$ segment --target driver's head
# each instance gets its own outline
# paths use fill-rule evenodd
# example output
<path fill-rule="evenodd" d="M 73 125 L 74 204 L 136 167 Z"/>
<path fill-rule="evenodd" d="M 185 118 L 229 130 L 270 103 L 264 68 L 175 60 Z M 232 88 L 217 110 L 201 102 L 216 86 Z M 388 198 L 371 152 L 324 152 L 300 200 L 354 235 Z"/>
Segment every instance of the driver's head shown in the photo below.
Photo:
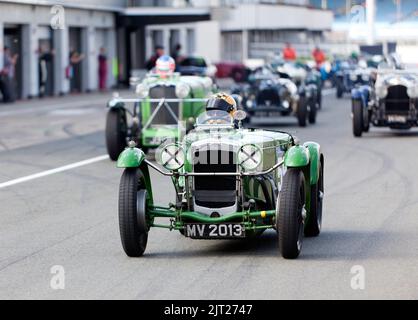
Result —
<path fill-rule="evenodd" d="M 228 112 L 232 117 L 237 109 L 237 105 L 235 100 L 232 96 L 225 93 L 218 93 L 213 96 L 207 101 L 206 110 L 207 111 L 218 110 L 226 112 Z"/>
<path fill-rule="evenodd" d="M 156 73 L 162 77 L 167 77 L 173 74 L 175 70 L 175 62 L 173 58 L 167 55 L 164 55 L 157 59 L 155 69 Z"/>

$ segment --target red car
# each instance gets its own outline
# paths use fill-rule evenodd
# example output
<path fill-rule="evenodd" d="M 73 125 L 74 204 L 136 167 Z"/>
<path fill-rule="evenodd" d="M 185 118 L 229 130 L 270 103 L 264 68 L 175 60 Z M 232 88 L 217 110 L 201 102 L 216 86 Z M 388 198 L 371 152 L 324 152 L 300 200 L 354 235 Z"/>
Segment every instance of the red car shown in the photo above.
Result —
<path fill-rule="evenodd" d="M 219 78 L 231 78 L 236 82 L 242 82 L 246 80 L 248 75 L 248 70 L 244 64 L 237 62 L 227 61 L 225 62 L 221 62 L 217 64 L 216 63 L 217 70 L 216 77 Z"/>

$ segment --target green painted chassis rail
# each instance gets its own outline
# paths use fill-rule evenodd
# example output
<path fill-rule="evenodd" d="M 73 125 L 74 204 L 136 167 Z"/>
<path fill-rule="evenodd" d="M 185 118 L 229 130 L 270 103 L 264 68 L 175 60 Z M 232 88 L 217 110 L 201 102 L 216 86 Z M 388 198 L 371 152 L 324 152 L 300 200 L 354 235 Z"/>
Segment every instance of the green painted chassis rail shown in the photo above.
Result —
<path fill-rule="evenodd" d="M 224 223 L 231 221 L 242 219 L 246 229 L 250 230 L 267 229 L 275 227 L 272 225 L 261 225 L 253 223 L 250 219 L 265 219 L 275 217 L 276 213 L 275 210 L 246 212 L 246 211 L 234 213 L 220 217 L 215 218 L 207 217 L 195 212 L 186 211 L 184 212 L 178 212 L 173 209 L 162 207 L 154 206 L 148 209 L 148 214 L 154 218 L 178 218 L 175 224 L 169 225 L 164 225 L 152 223 L 150 227 L 155 227 L 179 230 L 184 228 L 182 220 L 186 219 L 188 222 L 205 223 L 211 224 Z"/>

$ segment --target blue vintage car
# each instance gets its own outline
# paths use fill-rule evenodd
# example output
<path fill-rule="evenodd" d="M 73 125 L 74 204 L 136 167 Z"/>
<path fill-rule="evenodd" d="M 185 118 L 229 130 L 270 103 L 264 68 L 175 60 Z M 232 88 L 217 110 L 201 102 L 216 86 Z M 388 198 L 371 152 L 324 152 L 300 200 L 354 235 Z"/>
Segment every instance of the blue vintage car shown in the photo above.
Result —
<path fill-rule="evenodd" d="M 369 85 L 370 81 L 371 73 L 371 69 L 367 67 L 367 64 L 364 60 L 364 64 L 360 63 L 363 61 L 360 61 L 358 65 L 346 61 L 341 63 L 340 68 L 336 73 L 336 96 L 338 99 L 342 98 L 345 93 L 350 93 L 354 88 L 366 85 Z"/>

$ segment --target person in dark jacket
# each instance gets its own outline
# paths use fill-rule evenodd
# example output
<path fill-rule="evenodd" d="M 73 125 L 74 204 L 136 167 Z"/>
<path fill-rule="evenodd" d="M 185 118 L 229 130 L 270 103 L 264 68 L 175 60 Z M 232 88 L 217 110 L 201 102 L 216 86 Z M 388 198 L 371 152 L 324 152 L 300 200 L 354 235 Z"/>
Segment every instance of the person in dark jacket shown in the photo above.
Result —
<path fill-rule="evenodd" d="M 54 51 L 49 49 L 45 46 L 40 46 L 39 51 L 39 96 L 41 97 L 48 96 L 52 95 L 52 73 L 53 63 Z"/>
<path fill-rule="evenodd" d="M 148 71 L 152 70 L 155 66 L 157 59 L 164 55 L 164 47 L 160 45 L 157 45 L 155 48 L 155 52 L 151 57 L 146 63 L 146 68 Z"/>
<path fill-rule="evenodd" d="M 108 60 L 106 52 L 106 49 L 103 47 L 100 48 L 100 53 L 98 57 L 98 65 L 99 85 L 99 89 L 104 92 L 107 88 L 107 84 L 108 66 Z"/>
<path fill-rule="evenodd" d="M 15 89 L 14 80 L 15 82 L 15 68 L 18 58 L 18 54 L 12 55 L 10 48 L 6 46 L 4 48 L 4 61 L 3 68 L 0 72 L 0 90 L 3 96 L 3 102 L 7 103 L 8 102 L 14 102 L 16 94 Z"/>

